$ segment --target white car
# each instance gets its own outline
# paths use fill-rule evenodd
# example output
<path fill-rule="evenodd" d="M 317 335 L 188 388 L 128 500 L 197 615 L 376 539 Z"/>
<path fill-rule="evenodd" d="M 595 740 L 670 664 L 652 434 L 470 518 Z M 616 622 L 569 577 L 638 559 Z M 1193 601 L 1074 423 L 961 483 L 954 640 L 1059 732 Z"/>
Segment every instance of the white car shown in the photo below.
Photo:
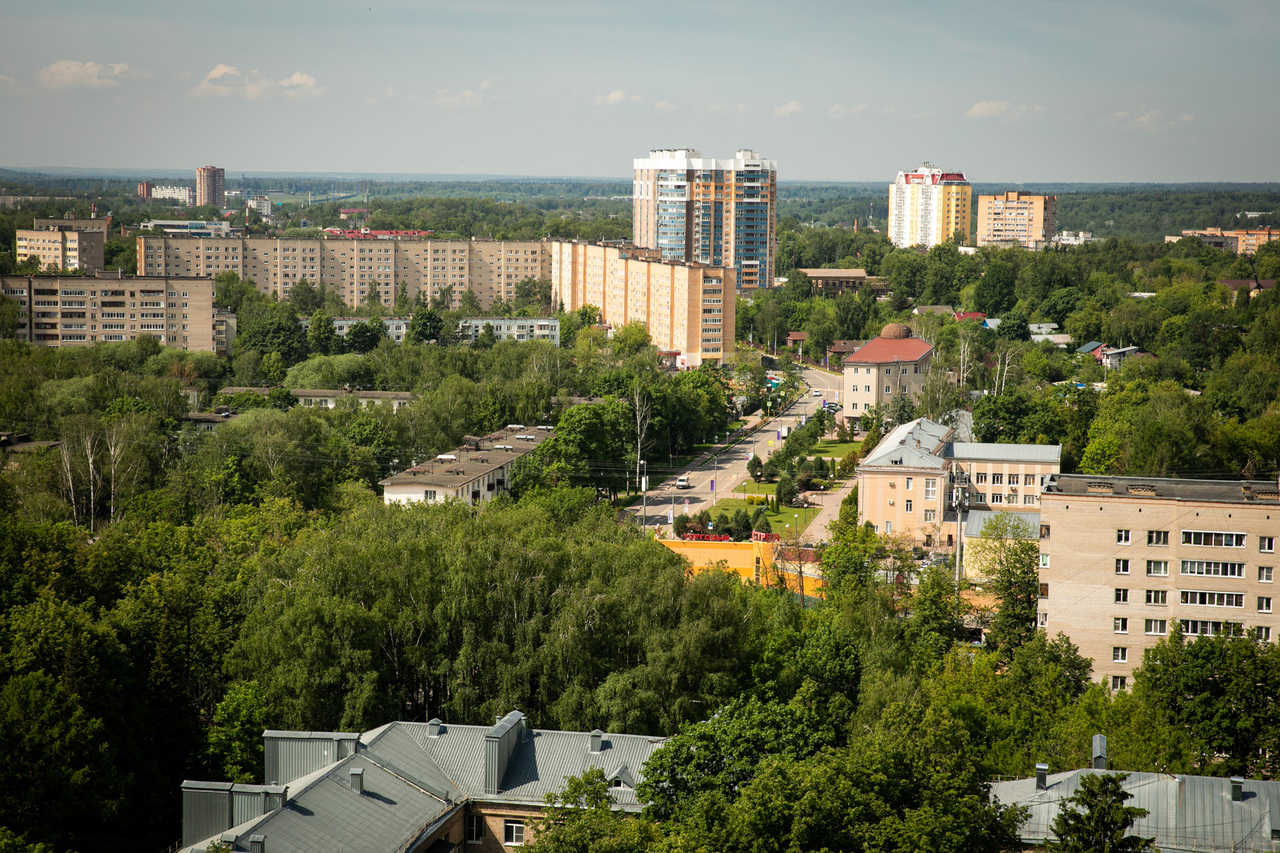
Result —
<path fill-rule="evenodd" d="M 688 476 L 681 476 L 677 478 L 675 487 L 678 489 L 688 489 L 693 487 Z"/>
<path fill-rule="evenodd" d="M 823 394 L 823 390 L 814 388 L 812 391 L 812 397 L 821 397 Z"/>

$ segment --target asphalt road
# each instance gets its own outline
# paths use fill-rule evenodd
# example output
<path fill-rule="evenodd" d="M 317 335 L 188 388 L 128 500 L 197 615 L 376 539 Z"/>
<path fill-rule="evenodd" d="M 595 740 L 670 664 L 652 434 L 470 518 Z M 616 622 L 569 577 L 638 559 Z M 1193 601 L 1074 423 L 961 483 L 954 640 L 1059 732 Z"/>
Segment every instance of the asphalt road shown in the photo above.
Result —
<path fill-rule="evenodd" d="M 746 465 L 753 454 L 765 459 L 779 443 L 779 431 L 782 426 L 798 427 L 802 416 L 812 415 L 825 402 L 835 401 L 841 381 L 841 377 L 810 369 L 804 369 L 801 374 L 810 387 L 803 396 L 762 429 L 702 465 L 689 467 L 675 474 L 663 485 L 648 492 L 644 507 L 643 521 L 648 527 L 668 525 L 668 511 L 674 516 L 697 513 L 709 508 L 714 516 L 719 498 L 735 496 L 733 489 L 749 478 Z M 691 488 L 677 489 L 674 484 L 681 473 L 689 476 Z M 636 505 L 631 510 L 640 516 L 642 506 Z M 818 397 L 812 396 L 812 388 L 824 392 Z"/>

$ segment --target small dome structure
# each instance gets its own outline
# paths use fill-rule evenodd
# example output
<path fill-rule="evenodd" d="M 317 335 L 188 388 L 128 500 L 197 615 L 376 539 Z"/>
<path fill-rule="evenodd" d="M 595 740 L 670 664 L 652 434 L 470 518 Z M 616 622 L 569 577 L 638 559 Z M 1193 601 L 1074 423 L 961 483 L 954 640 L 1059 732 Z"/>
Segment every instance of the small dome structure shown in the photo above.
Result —
<path fill-rule="evenodd" d="M 911 329 L 906 325 L 898 323 L 889 323 L 884 326 L 879 336 L 886 339 L 906 339 L 912 337 Z"/>

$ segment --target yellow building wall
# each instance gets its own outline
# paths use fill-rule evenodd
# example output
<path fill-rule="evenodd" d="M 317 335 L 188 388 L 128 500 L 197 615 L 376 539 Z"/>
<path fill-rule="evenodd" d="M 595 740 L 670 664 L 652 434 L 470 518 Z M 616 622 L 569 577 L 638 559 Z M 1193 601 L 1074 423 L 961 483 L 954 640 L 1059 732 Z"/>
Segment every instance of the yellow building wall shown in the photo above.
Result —
<path fill-rule="evenodd" d="M 793 566 L 774 565 L 775 543 L 753 542 L 719 542 L 668 540 L 659 540 L 664 546 L 689 560 L 693 571 L 698 572 L 714 569 L 722 561 L 727 570 L 736 573 L 741 579 L 763 585 L 777 584 L 779 571 L 789 591 L 814 596 L 823 596 L 826 582 L 819 576 L 806 571 L 801 579 Z"/>

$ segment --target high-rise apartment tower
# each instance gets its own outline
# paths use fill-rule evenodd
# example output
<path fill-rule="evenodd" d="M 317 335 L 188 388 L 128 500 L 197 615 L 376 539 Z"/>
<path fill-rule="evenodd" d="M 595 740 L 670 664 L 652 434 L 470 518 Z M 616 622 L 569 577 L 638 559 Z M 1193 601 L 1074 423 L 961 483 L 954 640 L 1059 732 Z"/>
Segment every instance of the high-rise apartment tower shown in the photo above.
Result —
<path fill-rule="evenodd" d="M 981 195 L 978 200 L 977 239 L 978 246 L 993 245 L 1020 245 L 1032 249 L 1042 248 L 1055 238 L 1056 230 L 1056 196 L 1031 194 L 1018 191 L 1011 191 L 998 195 Z"/>
<path fill-rule="evenodd" d="M 196 205 L 211 205 L 222 207 L 225 202 L 225 169 L 211 166 L 197 168 L 196 191 Z"/>
<path fill-rule="evenodd" d="M 962 172 L 947 172 L 926 163 L 917 170 L 899 172 L 889 191 L 889 236 L 894 245 L 899 247 L 922 246 L 928 247 L 948 241 L 958 231 L 966 242 L 970 235 L 972 189 Z"/>
<path fill-rule="evenodd" d="M 637 247 L 659 249 L 663 258 L 736 269 L 738 286 L 769 286 L 773 283 L 777 209 L 777 164 L 750 150 L 738 150 L 732 159 L 703 158 L 699 151 L 691 149 L 660 149 L 634 161 L 635 176 L 633 195 L 633 241 Z"/>

